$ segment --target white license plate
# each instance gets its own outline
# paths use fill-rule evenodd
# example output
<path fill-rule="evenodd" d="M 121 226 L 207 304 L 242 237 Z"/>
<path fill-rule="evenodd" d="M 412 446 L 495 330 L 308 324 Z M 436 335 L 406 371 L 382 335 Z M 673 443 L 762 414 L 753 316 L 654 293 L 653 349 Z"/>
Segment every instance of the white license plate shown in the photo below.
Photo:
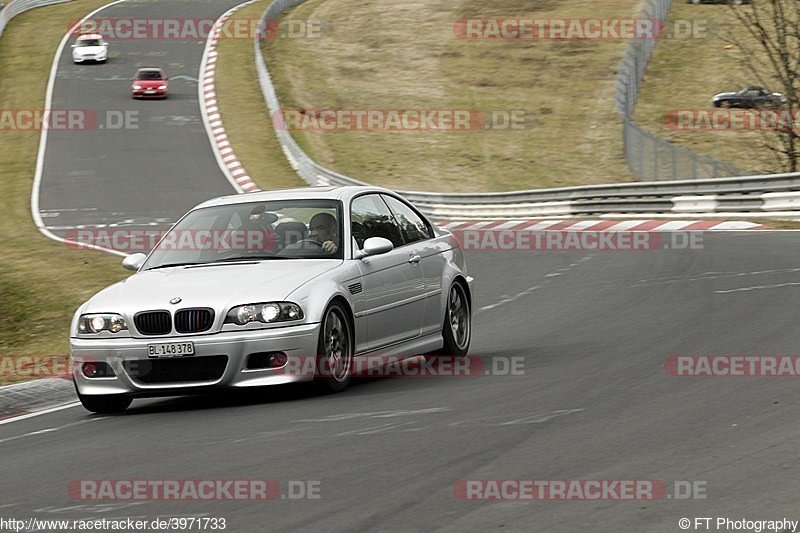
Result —
<path fill-rule="evenodd" d="M 155 89 L 146 89 L 145 92 L 148 93 L 154 93 L 155 91 Z"/>
<path fill-rule="evenodd" d="M 149 357 L 169 357 L 194 355 L 194 347 L 192 342 L 184 342 L 182 343 L 170 343 L 148 344 L 147 347 Z"/>

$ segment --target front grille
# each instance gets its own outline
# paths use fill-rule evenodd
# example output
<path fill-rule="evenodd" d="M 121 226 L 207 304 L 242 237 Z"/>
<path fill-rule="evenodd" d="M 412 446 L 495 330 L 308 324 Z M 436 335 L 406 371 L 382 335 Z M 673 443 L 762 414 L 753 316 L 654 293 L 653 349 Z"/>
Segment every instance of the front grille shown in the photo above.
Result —
<path fill-rule="evenodd" d="M 137 329 L 142 335 L 164 335 L 171 332 L 171 319 L 169 311 L 148 311 L 139 313 L 134 316 L 134 322 Z"/>
<path fill-rule="evenodd" d="M 228 355 L 216 355 L 212 356 L 186 356 L 173 358 L 123 361 L 123 365 L 127 373 L 135 380 L 148 384 L 211 381 L 215 381 L 221 378 L 225 370 L 228 359 Z"/>
<path fill-rule="evenodd" d="M 178 311 L 175 316 L 175 328 L 178 333 L 194 333 L 203 332 L 207 330 L 212 326 L 214 318 L 214 313 L 213 309 L 202 308 L 198 309 L 183 309 Z"/>

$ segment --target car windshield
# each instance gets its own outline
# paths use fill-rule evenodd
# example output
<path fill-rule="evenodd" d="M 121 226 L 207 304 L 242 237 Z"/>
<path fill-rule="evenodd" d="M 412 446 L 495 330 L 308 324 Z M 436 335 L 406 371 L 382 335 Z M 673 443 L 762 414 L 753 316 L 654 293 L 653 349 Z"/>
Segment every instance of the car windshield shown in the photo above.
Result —
<path fill-rule="evenodd" d="M 90 47 L 101 46 L 102 44 L 101 40 L 97 39 L 88 39 L 84 40 L 81 40 L 77 42 L 77 46 L 80 47 Z"/>
<path fill-rule="evenodd" d="M 159 80 L 163 79 L 162 74 L 158 71 L 139 71 L 138 76 L 137 74 L 137 79 L 142 80 Z"/>
<path fill-rule="evenodd" d="M 341 232 L 341 203 L 329 200 L 284 200 L 226 205 L 199 209 L 191 212 L 166 234 L 150 255 L 142 270 L 171 266 L 287 259 L 342 259 Z"/>

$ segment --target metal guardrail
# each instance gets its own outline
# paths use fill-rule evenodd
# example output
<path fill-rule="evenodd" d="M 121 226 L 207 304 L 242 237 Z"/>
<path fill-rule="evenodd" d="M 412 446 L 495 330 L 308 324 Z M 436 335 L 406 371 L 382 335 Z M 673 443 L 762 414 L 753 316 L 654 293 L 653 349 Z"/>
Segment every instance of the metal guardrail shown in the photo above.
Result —
<path fill-rule="evenodd" d="M 512 218 L 556 217 L 657 214 L 662 213 L 693 215 L 726 212 L 763 213 L 767 216 L 772 213 L 800 210 L 800 173 L 759 176 L 661 182 L 643 182 L 573 187 L 501 193 L 463 194 L 442 194 L 399 191 L 430 217 L 438 219 L 473 219 L 478 220 Z"/>
<path fill-rule="evenodd" d="M 72 1 L 73 0 L 13 0 L 0 10 L 0 36 L 2 36 L 4 30 L 9 21 L 14 17 L 28 10 L 38 7 Z"/>

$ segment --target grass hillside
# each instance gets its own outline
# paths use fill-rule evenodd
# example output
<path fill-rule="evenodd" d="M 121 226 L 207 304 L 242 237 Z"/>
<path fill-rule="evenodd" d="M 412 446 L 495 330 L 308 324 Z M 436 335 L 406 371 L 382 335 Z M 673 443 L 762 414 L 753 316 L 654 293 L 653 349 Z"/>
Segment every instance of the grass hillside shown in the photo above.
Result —
<path fill-rule="evenodd" d="M 549 0 L 533 2 L 510 0 L 454 0 L 447 2 L 335 0 L 311 0 L 291 10 L 281 21 L 285 28 L 319 27 L 317 36 L 270 39 L 264 47 L 283 107 L 287 110 L 384 110 L 399 109 L 499 111 L 525 113 L 521 129 L 483 129 L 468 132 L 382 131 L 294 132 L 295 139 L 321 164 L 362 180 L 398 189 L 445 191 L 491 191 L 632 180 L 622 156 L 621 124 L 613 104 L 615 70 L 628 42 L 621 40 L 466 40 L 457 37 L 453 24 L 462 19 L 498 17 L 513 18 L 635 18 L 641 5 L 635 0 L 603 0 L 601 9 L 595 0 Z M 245 71 L 239 81 L 244 90 L 257 80 Z M 236 46 L 232 41 L 220 45 L 220 63 L 226 64 L 226 47 Z M 253 124 L 268 125 L 261 116 L 244 116 Z M 233 127 L 249 128 L 244 122 Z"/>

